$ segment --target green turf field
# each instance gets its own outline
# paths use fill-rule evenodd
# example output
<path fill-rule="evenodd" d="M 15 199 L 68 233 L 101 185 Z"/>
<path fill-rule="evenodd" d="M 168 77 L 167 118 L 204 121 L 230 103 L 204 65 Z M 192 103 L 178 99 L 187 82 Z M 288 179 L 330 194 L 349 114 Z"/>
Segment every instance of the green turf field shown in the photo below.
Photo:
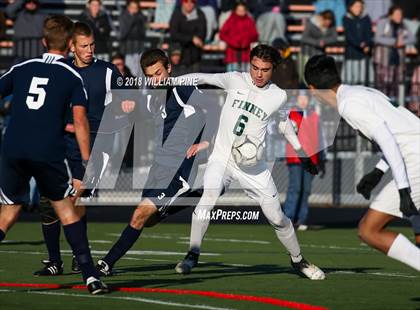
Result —
<path fill-rule="evenodd" d="M 228 224 L 211 226 L 205 240 L 200 264 L 191 275 L 181 276 L 174 273 L 174 264 L 183 257 L 187 247 L 190 225 L 172 224 L 163 224 L 144 231 L 142 237 L 133 249 L 116 267 L 117 275 L 104 279 L 112 287 L 133 287 L 195 290 L 268 297 L 334 309 L 420 309 L 420 274 L 409 268 L 361 244 L 357 237 L 355 229 L 328 229 L 298 232 L 304 255 L 309 260 L 319 265 L 327 274 L 327 280 L 317 282 L 301 278 L 290 269 L 288 258 L 269 225 L 236 225 Z M 114 292 L 103 297 L 90 296 L 85 290 L 65 289 L 16 288 L 3 286 L 0 290 L 0 309 L 102 309 L 232 309 L 275 309 L 280 307 L 251 301 L 222 299 L 193 295 L 181 295 L 151 292 Z M 49 278 L 37 278 L 32 276 L 32 272 L 41 266 L 40 259 L 47 258 L 39 224 L 34 223 L 17 223 L 6 239 L 6 243 L 0 244 L 0 283 L 52 283 L 70 285 L 80 284 L 80 277 L 69 274 L 71 258 L 62 232 L 62 243 L 66 275 Z M 126 224 L 109 224 L 89 223 L 89 233 L 93 254 L 98 259 L 108 249 Z M 411 236 L 409 229 L 399 229 L 407 234 Z"/>

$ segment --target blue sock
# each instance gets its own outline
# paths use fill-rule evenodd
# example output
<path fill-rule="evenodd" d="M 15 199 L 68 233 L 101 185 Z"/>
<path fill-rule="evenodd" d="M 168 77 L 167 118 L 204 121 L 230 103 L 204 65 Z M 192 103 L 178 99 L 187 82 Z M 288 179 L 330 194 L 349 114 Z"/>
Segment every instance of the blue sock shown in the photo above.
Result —
<path fill-rule="evenodd" d="M 108 253 L 103 259 L 108 265 L 112 268 L 115 263 L 132 247 L 139 237 L 141 233 L 142 229 L 138 230 L 133 228 L 128 224 L 122 233 L 120 237 Z"/>
<path fill-rule="evenodd" d="M 49 256 L 49 261 L 52 263 L 61 264 L 62 262 L 60 251 L 60 239 L 61 227 L 61 223 L 58 219 L 55 223 L 49 224 L 42 223 L 42 230 L 45 242 Z"/>
<path fill-rule="evenodd" d="M 74 255 L 75 255 L 82 273 L 83 279 L 85 282 L 90 277 L 99 278 L 90 253 L 89 245 L 85 229 L 81 220 L 72 224 L 63 226 L 64 231 L 66 238 L 72 249 Z"/>
<path fill-rule="evenodd" d="M 5 236 L 5 232 L 3 232 L 0 228 L 0 243 L 3 239 L 4 241 Z"/>

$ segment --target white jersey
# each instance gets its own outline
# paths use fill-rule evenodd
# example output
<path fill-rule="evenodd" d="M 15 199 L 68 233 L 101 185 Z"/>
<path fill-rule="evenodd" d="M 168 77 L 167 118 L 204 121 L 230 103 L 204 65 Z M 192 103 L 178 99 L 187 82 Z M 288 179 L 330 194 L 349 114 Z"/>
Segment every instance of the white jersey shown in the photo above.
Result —
<path fill-rule="evenodd" d="M 413 187 L 413 179 L 417 179 L 420 161 L 420 119 L 403 107 L 396 107 L 392 105 L 389 98 L 381 92 L 371 88 L 360 86 L 355 86 L 341 85 L 337 91 L 337 105 L 339 113 L 352 128 L 359 131 L 367 138 L 378 143 L 388 164 L 391 168 L 398 189 L 406 187 L 411 183 L 411 187 Z"/>
<path fill-rule="evenodd" d="M 285 104 L 287 97 L 286 92 L 274 84 L 268 83 L 265 87 L 261 88 L 255 86 L 249 73 L 229 72 L 230 73 L 212 74 L 188 74 L 187 77 L 198 81 L 198 84 L 207 84 L 216 86 L 224 89 L 227 93 L 227 97 L 221 112 L 217 135 L 215 140 L 214 149 L 209 159 L 227 160 L 231 155 L 231 147 L 236 137 L 246 134 L 251 135 L 257 138 L 262 142 L 264 141 L 269 121 L 272 114 Z"/>
<path fill-rule="evenodd" d="M 403 157 L 413 153 L 420 154 L 420 148 L 419 144 L 420 138 L 420 119 L 403 107 L 394 107 L 391 103 L 389 98 L 381 92 L 372 88 L 360 86 L 354 86 L 342 85 L 338 88 L 337 95 L 337 105 L 339 113 L 352 128 L 359 131 L 370 140 L 374 140 L 373 133 L 376 128 L 384 122 L 390 130 L 400 149 Z"/>

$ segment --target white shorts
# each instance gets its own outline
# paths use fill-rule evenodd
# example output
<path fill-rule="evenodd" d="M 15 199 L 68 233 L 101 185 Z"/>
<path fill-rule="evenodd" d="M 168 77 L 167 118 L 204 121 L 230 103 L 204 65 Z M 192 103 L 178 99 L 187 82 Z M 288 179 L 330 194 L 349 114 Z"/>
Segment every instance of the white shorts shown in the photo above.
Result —
<path fill-rule="evenodd" d="M 226 161 L 220 160 L 213 158 L 208 163 L 204 176 L 204 187 L 206 190 L 215 191 L 216 193 L 220 193 L 223 187 L 228 187 L 235 180 L 239 182 L 240 186 L 247 194 L 251 198 L 257 201 L 261 205 L 265 199 L 278 199 L 278 193 L 274 182 L 265 162 L 261 162 L 258 166 L 245 169 L 241 169 L 234 163 L 230 161 L 227 164 Z"/>
<path fill-rule="evenodd" d="M 403 219 L 403 215 L 399 209 L 400 205 L 399 193 L 394 179 L 387 184 L 373 201 L 370 206 L 370 208 L 380 212 L 392 215 Z M 411 190 L 411 197 L 416 207 L 420 210 L 420 154 L 416 155 L 412 154 L 414 155 L 404 159 L 406 166 L 409 181 Z"/>

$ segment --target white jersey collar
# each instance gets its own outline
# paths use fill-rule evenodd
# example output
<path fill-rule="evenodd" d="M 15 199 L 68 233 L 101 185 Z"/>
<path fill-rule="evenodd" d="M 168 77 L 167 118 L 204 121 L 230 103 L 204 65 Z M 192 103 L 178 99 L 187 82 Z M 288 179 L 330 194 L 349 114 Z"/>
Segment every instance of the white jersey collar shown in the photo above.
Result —
<path fill-rule="evenodd" d="M 58 60 L 62 58 L 64 58 L 64 56 L 58 54 L 48 53 L 43 53 L 42 58 L 43 60 L 50 59 Z"/>

